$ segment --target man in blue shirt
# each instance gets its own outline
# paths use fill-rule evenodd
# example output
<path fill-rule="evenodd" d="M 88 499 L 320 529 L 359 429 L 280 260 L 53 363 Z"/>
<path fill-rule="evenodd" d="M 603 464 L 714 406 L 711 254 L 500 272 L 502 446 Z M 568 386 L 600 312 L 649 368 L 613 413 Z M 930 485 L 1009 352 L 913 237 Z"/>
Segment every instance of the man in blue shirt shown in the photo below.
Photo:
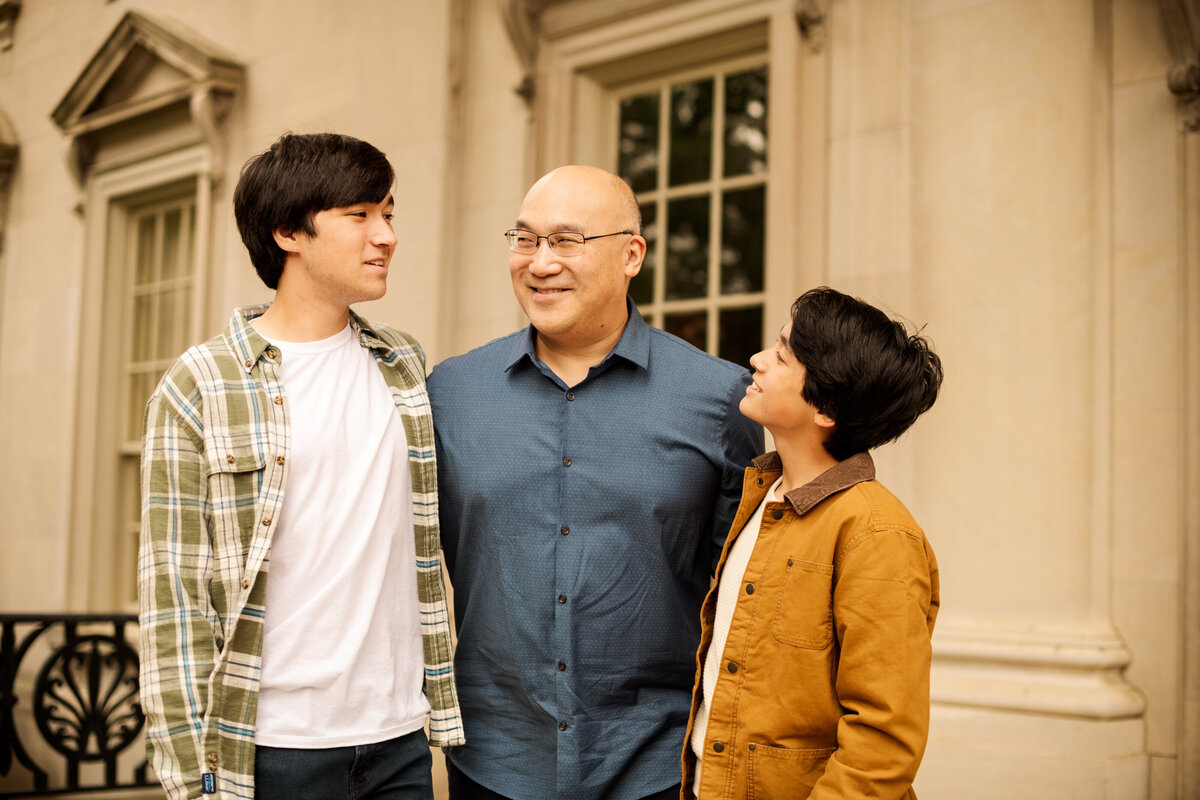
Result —
<path fill-rule="evenodd" d="M 737 412 L 748 382 L 748 370 L 708 355 L 670 335 L 647 326 L 626 292 L 646 253 L 636 198 L 622 179 L 598 168 L 571 166 L 554 170 L 530 188 L 508 239 L 512 285 L 531 326 L 436 366 L 428 381 L 435 422 L 443 544 L 453 585 L 458 635 L 455 668 L 468 745 L 447 749 L 451 800 L 510 800 L 676 798 L 681 780 L 678 753 L 684 739 L 699 636 L 699 609 L 738 502 L 743 470 L 763 446 L 762 429 Z"/>

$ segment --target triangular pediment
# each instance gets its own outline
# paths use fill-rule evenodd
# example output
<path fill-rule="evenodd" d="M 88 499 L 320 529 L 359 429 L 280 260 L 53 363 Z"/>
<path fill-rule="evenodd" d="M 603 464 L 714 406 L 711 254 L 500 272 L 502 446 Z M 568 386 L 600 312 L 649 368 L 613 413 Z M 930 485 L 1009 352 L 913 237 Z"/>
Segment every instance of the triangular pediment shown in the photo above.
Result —
<path fill-rule="evenodd" d="M 242 83 L 243 67 L 219 48 L 180 26 L 131 11 L 125 15 L 79 76 L 52 114 L 53 120 L 69 135 L 78 135 L 163 109 L 167 106 L 187 99 L 200 90 L 233 94 Z"/>

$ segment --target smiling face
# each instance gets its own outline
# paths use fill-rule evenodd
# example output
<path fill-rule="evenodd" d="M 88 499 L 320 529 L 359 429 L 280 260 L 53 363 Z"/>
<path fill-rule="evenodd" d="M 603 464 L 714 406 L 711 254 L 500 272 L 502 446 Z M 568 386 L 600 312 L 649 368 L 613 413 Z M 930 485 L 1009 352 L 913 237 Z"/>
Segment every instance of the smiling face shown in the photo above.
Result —
<path fill-rule="evenodd" d="M 753 372 L 752 381 L 739 405 L 741 413 L 764 426 L 777 438 L 800 434 L 824 436 L 833 425 L 833 421 L 805 400 L 802 394 L 807 371 L 786 346 L 793 326 L 790 321 L 781 331 L 778 339 L 773 346 L 752 356 L 750 362 Z"/>
<path fill-rule="evenodd" d="M 590 240 L 579 255 L 564 257 L 555 253 L 543 239 L 533 255 L 510 253 L 510 274 L 515 295 L 541 340 L 563 347 L 584 349 L 621 333 L 627 317 L 625 298 L 629 281 L 640 269 L 646 246 L 641 235 L 622 235 Z M 628 188 L 614 175 L 592 167 L 564 167 L 547 174 L 530 189 L 523 202 L 515 227 L 543 236 L 560 231 L 576 232 L 589 237 L 625 230 L 637 230 L 636 205 Z"/>
<path fill-rule="evenodd" d="M 275 240 L 288 255 L 279 289 L 313 303 L 346 309 L 354 303 L 377 299 L 385 294 L 388 268 L 395 248 L 396 237 L 392 229 L 393 200 L 390 194 L 378 203 L 364 202 L 345 207 L 327 209 L 317 212 L 313 219 L 314 236 L 310 236 L 302 231 L 275 231 Z"/>

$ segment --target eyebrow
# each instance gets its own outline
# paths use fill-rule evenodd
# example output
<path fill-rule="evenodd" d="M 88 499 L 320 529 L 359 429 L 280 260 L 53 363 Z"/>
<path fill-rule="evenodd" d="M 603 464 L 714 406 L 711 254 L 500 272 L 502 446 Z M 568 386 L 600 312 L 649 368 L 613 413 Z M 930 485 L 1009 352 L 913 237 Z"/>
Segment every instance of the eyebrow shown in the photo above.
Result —
<path fill-rule="evenodd" d="M 561 223 L 556 226 L 552 226 L 551 233 L 562 232 L 568 232 L 583 233 L 584 226 L 573 223 Z M 518 218 L 514 225 L 519 229 L 528 230 L 532 231 L 532 227 L 528 221 Z"/>

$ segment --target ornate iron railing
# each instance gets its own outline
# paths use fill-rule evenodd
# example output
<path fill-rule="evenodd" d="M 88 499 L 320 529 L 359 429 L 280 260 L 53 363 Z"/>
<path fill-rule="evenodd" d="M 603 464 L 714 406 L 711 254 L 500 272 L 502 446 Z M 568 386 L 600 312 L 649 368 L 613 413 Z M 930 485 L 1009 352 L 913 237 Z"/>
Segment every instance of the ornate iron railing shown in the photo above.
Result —
<path fill-rule="evenodd" d="M 8 798 L 150 786 L 140 735 L 144 720 L 138 700 L 138 654 L 126 637 L 126 628 L 136 624 L 135 614 L 81 615 L 0 614 L 0 798 Z M 28 777 L 11 774 L 16 763 L 23 767 Z M 125 764 L 133 759 L 133 768 L 119 769 L 118 760 Z"/>

